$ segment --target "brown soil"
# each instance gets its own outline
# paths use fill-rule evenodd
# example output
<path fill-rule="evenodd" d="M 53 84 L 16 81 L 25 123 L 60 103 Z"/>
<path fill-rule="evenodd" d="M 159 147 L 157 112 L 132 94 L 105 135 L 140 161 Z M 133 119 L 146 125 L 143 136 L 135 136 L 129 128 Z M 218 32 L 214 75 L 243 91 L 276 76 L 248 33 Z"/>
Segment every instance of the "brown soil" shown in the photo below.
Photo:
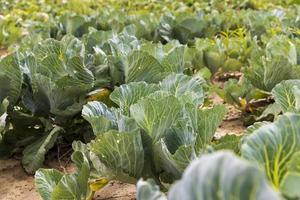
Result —
<path fill-rule="evenodd" d="M 111 182 L 104 188 L 96 193 L 94 197 L 95 197 L 95 200 L 134 200 L 136 195 L 136 190 L 135 185 L 131 184 L 127 184 L 116 181 L 112 181 L 114 182 Z"/>
<path fill-rule="evenodd" d="M 3 56 L 7 55 L 8 54 L 8 50 L 5 48 L 1 48 L 0 46 L 0 57 Z"/>
<path fill-rule="evenodd" d="M 20 161 L 13 159 L 6 160 L 0 160 L 0 200 L 41 200 L 41 198 L 35 189 L 34 182 L 34 177 L 26 174 L 21 166 Z M 135 199 L 135 185 L 130 184 L 126 184 L 116 181 L 112 181 L 104 188 L 100 191 L 95 194 L 95 200 L 131 200 Z M 71 172 L 74 168 L 70 165 L 64 170 L 67 172 Z M 60 167 L 54 166 L 58 163 L 54 160 L 51 164 L 51 167 L 58 168 Z"/>
<path fill-rule="evenodd" d="M 242 113 L 241 111 L 236 108 L 232 105 L 225 103 L 218 95 L 214 94 L 208 97 L 210 98 L 214 105 L 220 104 L 224 104 L 228 110 L 227 114 L 221 125 L 220 125 L 215 134 L 218 138 L 227 134 L 232 134 L 239 135 L 243 133 L 246 128 L 243 124 Z M 215 76 L 213 80 L 214 85 L 219 85 L 220 89 L 224 87 L 225 80 L 226 81 L 230 78 L 234 78 L 238 80 L 243 76 L 240 72 L 236 72 L 232 73 L 222 74 L 219 76 Z"/>
<path fill-rule="evenodd" d="M 36 191 L 35 192 L 34 185 L 34 179 L 32 176 L 28 176 L 24 171 L 20 165 L 19 161 L 11 159 L 7 160 L 0 160 L 0 200 L 22 200 L 20 199 L 29 200 L 36 200 L 41 199 Z"/>
<path fill-rule="evenodd" d="M 228 110 L 227 114 L 221 125 L 220 125 L 215 134 L 217 135 L 215 136 L 223 136 L 227 134 L 232 134 L 239 135 L 243 133 L 246 128 L 243 124 L 242 116 L 242 112 L 233 106 L 231 105 L 225 104 Z"/>

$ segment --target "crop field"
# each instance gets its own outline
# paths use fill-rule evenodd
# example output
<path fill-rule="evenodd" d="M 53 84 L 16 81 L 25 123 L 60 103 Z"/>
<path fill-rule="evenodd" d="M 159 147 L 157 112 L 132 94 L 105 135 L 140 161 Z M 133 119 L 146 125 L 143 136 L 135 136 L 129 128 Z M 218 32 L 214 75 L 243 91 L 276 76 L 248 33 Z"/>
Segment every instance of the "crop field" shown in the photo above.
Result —
<path fill-rule="evenodd" d="M 300 0 L 63 0 L 0 0 L 0 200 L 202 200 L 300 200 Z"/>

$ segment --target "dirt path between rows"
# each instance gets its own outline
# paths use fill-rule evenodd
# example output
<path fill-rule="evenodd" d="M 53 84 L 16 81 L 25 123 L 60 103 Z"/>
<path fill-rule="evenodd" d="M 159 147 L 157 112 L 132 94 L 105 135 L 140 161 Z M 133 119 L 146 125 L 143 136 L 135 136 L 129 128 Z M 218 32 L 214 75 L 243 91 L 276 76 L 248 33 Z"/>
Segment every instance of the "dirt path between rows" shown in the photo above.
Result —
<path fill-rule="evenodd" d="M 34 177 L 26 174 L 21 166 L 20 161 L 15 159 L 10 159 L 6 160 L 0 160 L 0 200 L 41 200 L 41 198 L 35 189 L 34 181 Z M 131 200 L 135 199 L 135 185 L 122 183 L 121 182 L 113 181 L 108 184 L 104 189 L 100 191 L 95 194 L 95 200 Z M 70 165 L 68 172 L 72 171 L 72 167 Z"/>
<path fill-rule="evenodd" d="M 2 56 L 6 56 L 8 54 L 8 50 L 5 48 L 1 48 L 0 46 L 0 58 Z"/>

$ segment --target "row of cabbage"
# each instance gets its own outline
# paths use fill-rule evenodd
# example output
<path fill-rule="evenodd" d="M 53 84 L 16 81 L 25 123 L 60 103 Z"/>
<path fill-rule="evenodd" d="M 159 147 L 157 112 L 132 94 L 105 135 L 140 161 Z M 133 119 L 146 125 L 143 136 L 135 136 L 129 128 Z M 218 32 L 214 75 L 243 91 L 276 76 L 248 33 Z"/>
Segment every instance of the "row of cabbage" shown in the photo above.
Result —
<path fill-rule="evenodd" d="M 229 4 L 219 4 L 208 5 L 184 4 L 184 9 L 161 16 L 157 13 L 143 12 L 131 15 L 105 9 L 101 14 L 87 15 L 68 13 L 38 25 L 13 48 L 14 52 L 0 60 L 0 157 L 8 157 L 19 152 L 23 153 L 22 164 L 28 173 L 36 173 L 36 186 L 43 199 L 91 199 L 95 191 L 99 190 L 112 179 L 137 184 L 137 197 L 142 200 L 156 199 L 296 199 L 300 197 L 297 187 L 300 181 L 299 172 L 299 114 L 299 58 L 298 7 L 294 5 L 266 10 L 247 10 L 250 4 Z M 227 112 L 223 105 L 214 106 L 206 97 L 212 92 L 217 92 L 225 101 L 250 114 L 255 119 L 250 122 L 270 119 L 276 122 L 259 122 L 248 128 L 243 137 L 229 135 L 217 140 L 213 135 Z M 65 174 L 53 169 L 40 169 L 47 153 L 57 142 L 62 140 L 73 144 L 72 160 L 78 169 L 75 173 Z M 241 70 L 245 76 L 239 81 L 231 78 L 222 89 L 212 84 L 211 76 Z M 256 108 L 250 102 L 264 98 L 275 102 Z M 224 149 L 233 150 L 237 155 L 225 151 L 215 152 Z M 165 191 L 170 190 L 168 197 L 158 190 Z"/>
<path fill-rule="evenodd" d="M 208 1 L 174 1 L 166 0 L 160 1 L 156 0 L 150 1 L 120 1 L 110 0 L 106 1 L 100 0 L 72 0 L 68 1 L 58 0 L 33 1 L 17 0 L 3 1 L 0 5 L 2 9 L 0 16 L 0 47 L 5 47 L 20 43 L 23 40 L 26 44 L 31 38 L 31 43 L 50 37 L 57 39 L 61 39 L 64 34 L 72 34 L 79 37 L 88 32 L 88 28 L 91 26 L 98 30 L 111 30 L 120 32 L 127 24 L 134 24 L 138 27 L 137 36 L 154 41 L 167 41 L 171 38 L 175 38 L 182 42 L 186 43 L 194 37 L 212 37 L 217 33 L 222 31 L 233 30 L 239 27 L 250 27 L 252 35 L 260 35 L 266 32 L 275 32 L 280 31 L 292 33 L 298 32 L 299 24 L 297 17 L 299 11 L 293 1 L 280 1 L 275 2 L 247 0 L 243 1 L 222 1 L 218 0 Z M 161 17 L 161 13 L 166 13 L 162 16 Z"/>

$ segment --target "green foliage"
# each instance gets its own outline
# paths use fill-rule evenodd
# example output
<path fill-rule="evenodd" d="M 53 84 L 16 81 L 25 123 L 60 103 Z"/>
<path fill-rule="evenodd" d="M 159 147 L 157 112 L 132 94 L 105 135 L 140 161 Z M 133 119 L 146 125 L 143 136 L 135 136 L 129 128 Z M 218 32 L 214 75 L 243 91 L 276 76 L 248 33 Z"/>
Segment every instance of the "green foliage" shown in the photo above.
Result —
<path fill-rule="evenodd" d="M 299 169 L 295 166 L 299 166 L 297 157 L 299 156 L 299 121 L 300 117 L 298 114 L 290 113 L 286 113 L 278 118 L 274 123 L 272 123 L 260 126 L 253 130 L 251 134 L 244 139 L 241 149 L 241 153 L 243 157 L 261 166 L 266 172 L 268 178 L 275 188 L 281 191 L 286 196 L 292 198 L 299 198 L 299 190 L 292 186 L 299 183 L 300 180 L 299 175 Z"/>
<path fill-rule="evenodd" d="M 80 151 L 75 151 L 72 155 L 72 161 L 76 164 L 77 172 L 70 174 L 64 175 L 57 170 L 53 169 L 40 169 L 36 172 L 35 177 L 36 183 L 36 187 L 42 198 L 46 200 L 55 199 L 68 199 L 72 197 L 74 199 L 88 199 L 92 192 L 91 191 L 88 184 L 88 181 L 90 173 L 90 169 L 89 162 L 83 153 L 79 152 Z"/>
<path fill-rule="evenodd" d="M 152 199 L 159 200 L 169 199 L 171 200 L 182 199 L 182 198 L 190 200 L 214 199 L 254 199 L 260 200 L 267 199 L 281 199 L 279 195 L 269 186 L 264 174 L 258 167 L 248 162 L 238 158 L 230 152 L 220 152 L 201 156 L 198 160 L 193 161 L 186 170 L 181 180 L 172 186 L 168 194 L 168 199 L 163 194 L 159 192 L 158 186 L 154 184 L 151 179 L 146 181 L 140 180 L 137 185 L 137 200 L 148 200 Z"/>
<path fill-rule="evenodd" d="M 145 181 L 141 179 L 140 179 L 137 184 L 137 195 L 136 195 L 138 200 L 140 199 L 149 200 L 166 200 L 167 198 L 160 190 L 159 186 L 157 186 L 155 182 L 151 179 L 149 179 Z"/>
<path fill-rule="evenodd" d="M 245 69 L 245 74 L 246 78 L 250 80 L 253 85 L 262 90 L 269 91 L 273 89 L 275 85 L 279 83 L 283 80 L 291 79 L 299 77 L 299 67 L 295 64 L 297 64 L 297 57 L 295 45 L 286 37 L 282 36 L 276 36 L 271 38 L 266 45 L 264 52 L 259 48 L 252 53 L 250 61 L 250 68 Z"/>
<path fill-rule="evenodd" d="M 141 178 L 152 178 L 154 181 L 139 181 L 137 199 L 167 199 L 166 195 L 160 192 L 157 184 L 165 191 L 175 180 L 179 180 L 167 195 L 169 199 L 281 199 L 270 187 L 269 182 L 287 198 L 299 198 L 298 185 L 298 124 L 299 100 L 300 54 L 299 7 L 294 0 L 259 1 L 253 0 L 174 1 L 168 0 L 134 1 L 116 0 L 58 0 L 54 1 L 8 0 L 0 2 L 0 51 L 8 49 L 8 55 L 0 58 L 0 158 L 23 152 L 22 163 L 25 170 L 32 174 L 42 166 L 47 152 L 57 145 L 56 140 L 73 143 L 73 161 L 78 168 L 75 173 L 65 175 L 56 170 L 39 169 L 36 174 L 36 186 L 43 199 L 91 199 L 95 191 L 102 188 L 111 179 L 134 183 Z M 217 93 L 227 103 L 232 104 L 243 111 L 246 121 L 273 120 L 276 122 L 261 122 L 249 127 L 243 137 L 229 135 L 216 139 L 214 135 L 226 112 L 224 105 L 213 105 L 206 99 L 208 91 Z M 205 153 L 229 149 L 258 165 L 258 167 L 229 153 Z M 184 172 L 192 161 L 191 167 Z"/>
<path fill-rule="evenodd" d="M 237 154 L 240 154 L 240 141 L 242 137 L 243 136 L 231 135 L 226 135 L 218 139 L 212 143 L 212 145 L 213 149 L 217 151 L 220 150 L 224 150 L 224 149 L 233 151 L 234 152 Z"/>
<path fill-rule="evenodd" d="M 206 150 L 212 139 L 214 133 L 226 112 L 223 106 L 217 106 L 210 109 L 198 110 L 197 108 L 203 101 L 204 94 L 203 87 L 204 81 L 196 77 L 190 77 L 180 74 L 172 74 L 165 78 L 161 83 L 156 85 L 143 82 L 135 82 L 124 85 L 117 89 L 111 94 L 112 99 L 121 107 L 117 109 L 113 108 L 109 109 L 100 102 L 90 102 L 83 108 L 82 116 L 90 122 L 97 136 L 90 144 L 91 151 L 96 154 L 101 162 L 108 168 L 114 171 L 119 175 L 114 178 L 124 180 L 126 174 L 133 178 L 137 179 L 141 177 L 152 177 L 159 181 L 162 168 L 167 173 L 171 173 L 175 177 L 180 177 L 181 173 L 188 164 L 192 160 Z M 125 179 L 126 182 L 131 179 Z"/>
<path fill-rule="evenodd" d="M 298 112 L 300 104 L 299 99 L 300 95 L 299 91 L 300 85 L 300 81 L 298 80 L 288 80 L 280 83 L 273 88 L 272 93 L 275 99 L 275 101 L 279 106 L 283 112 L 287 112 L 289 111 L 294 112 Z"/>
<path fill-rule="evenodd" d="M 24 158 L 23 156 L 22 162 L 23 166 L 27 172 L 33 174 L 43 163 L 45 159 L 45 155 L 49 149 L 53 147 L 58 135 L 64 130 L 59 127 L 54 127 L 49 134 L 42 137 L 29 146 L 26 147 L 23 152 Z"/>
<path fill-rule="evenodd" d="M 5 151 L 8 156 L 21 147 L 26 147 L 24 151 L 23 165 L 28 173 L 34 173 L 43 163 L 44 157 L 48 150 L 54 146 L 58 133 L 68 129 L 68 122 L 72 121 L 75 115 L 81 112 L 82 107 L 86 102 L 85 96 L 94 87 L 94 77 L 92 73 L 86 66 L 81 55 L 82 43 L 77 39 L 67 35 L 62 41 L 58 41 L 51 39 L 46 40 L 36 45 L 31 53 L 26 54 L 20 53 L 16 53 L 8 56 L 1 60 L 0 65 L 2 69 L 0 77 L 1 87 L 1 102 L 6 98 L 9 104 L 6 111 L 8 116 L 5 122 L 6 129 L 1 134 L 0 148 L 6 149 Z M 62 128 L 54 128 L 57 124 Z"/>

